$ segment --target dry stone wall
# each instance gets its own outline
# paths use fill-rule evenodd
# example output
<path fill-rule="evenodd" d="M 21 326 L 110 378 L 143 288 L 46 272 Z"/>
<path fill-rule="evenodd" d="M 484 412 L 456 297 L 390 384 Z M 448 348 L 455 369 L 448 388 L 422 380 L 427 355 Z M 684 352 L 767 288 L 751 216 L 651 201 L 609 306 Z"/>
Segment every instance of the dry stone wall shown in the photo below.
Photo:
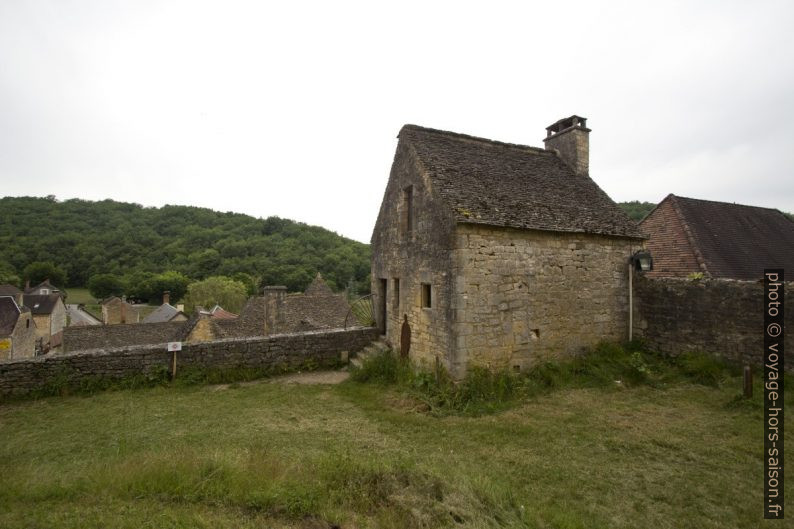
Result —
<path fill-rule="evenodd" d="M 636 335 L 643 338 L 653 350 L 672 355 L 695 351 L 707 352 L 733 362 L 750 364 L 761 368 L 764 351 L 763 346 L 763 286 L 761 282 L 710 279 L 694 281 L 676 278 L 645 278 L 638 274 L 635 278 L 634 294 L 636 299 L 634 327 Z M 789 281 L 786 285 L 785 321 L 786 337 L 785 345 L 787 370 L 794 368 L 794 283 Z"/>
<path fill-rule="evenodd" d="M 244 339 L 231 339 L 184 345 L 178 356 L 178 371 L 185 368 L 222 369 L 245 368 L 269 370 L 294 369 L 310 364 L 318 367 L 337 365 L 344 351 L 351 353 L 361 350 L 378 337 L 378 330 L 373 328 L 358 328 L 350 330 L 334 330 Z M 131 348 L 95 350 L 59 355 L 51 355 L 23 360 L 0 362 L 0 398 L 26 394 L 55 384 L 76 385 L 89 378 L 119 379 L 164 369 L 170 369 L 172 357 L 163 344 L 138 346 Z"/>

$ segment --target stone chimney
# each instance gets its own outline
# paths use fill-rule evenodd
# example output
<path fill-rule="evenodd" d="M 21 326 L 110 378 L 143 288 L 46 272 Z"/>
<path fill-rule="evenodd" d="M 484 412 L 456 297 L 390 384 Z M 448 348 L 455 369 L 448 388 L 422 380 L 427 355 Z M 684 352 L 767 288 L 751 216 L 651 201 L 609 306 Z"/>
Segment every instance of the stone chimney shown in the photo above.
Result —
<path fill-rule="evenodd" d="M 547 136 L 544 140 L 546 150 L 556 151 L 559 157 L 574 170 L 577 175 L 589 175 L 589 135 L 590 129 L 586 128 L 586 118 L 574 115 L 560 120 L 546 128 Z"/>
<path fill-rule="evenodd" d="M 122 296 L 120 307 L 120 323 L 122 324 L 126 324 L 127 320 L 127 309 L 126 296 Z"/>
<path fill-rule="evenodd" d="M 165 304 L 170 304 L 170 291 L 164 291 L 163 294 L 162 299 L 162 303 Z"/>
<path fill-rule="evenodd" d="M 287 290 L 286 286 L 266 286 L 263 293 L 265 301 L 265 322 L 264 335 L 277 334 L 283 328 L 285 320 L 284 309 L 284 302 Z"/>

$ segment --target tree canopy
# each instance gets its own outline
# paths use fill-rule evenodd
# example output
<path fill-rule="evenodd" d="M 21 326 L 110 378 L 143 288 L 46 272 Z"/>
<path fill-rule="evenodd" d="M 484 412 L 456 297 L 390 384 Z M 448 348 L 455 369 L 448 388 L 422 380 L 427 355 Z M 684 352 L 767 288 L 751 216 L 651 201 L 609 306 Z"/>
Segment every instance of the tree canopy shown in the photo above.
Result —
<path fill-rule="evenodd" d="M 212 309 L 216 304 L 231 312 L 239 313 L 248 296 L 245 285 L 241 282 L 222 276 L 213 276 L 201 281 L 195 282 L 189 285 L 185 302 L 186 311 L 192 312 L 196 306 L 201 306 L 207 309 Z"/>
<path fill-rule="evenodd" d="M 40 261 L 36 261 L 25 266 L 22 272 L 22 277 L 24 281 L 30 281 L 31 285 L 34 286 L 48 279 L 51 284 L 63 288 L 67 281 L 67 275 L 65 271 L 51 262 Z"/>
<path fill-rule="evenodd" d="M 127 295 L 134 297 L 133 290 L 142 290 L 142 300 L 161 295 L 165 285 L 155 279 L 165 273 L 177 273 L 191 281 L 221 275 L 243 280 L 249 290 L 268 284 L 286 285 L 290 291 L 302 291 L 319 271 L 333 288 L 340 290 L 350 285 L 359 293 L 369 292 L 370 246 L 340 236 L 326 229 L 276 217 L 263 219 L 235 213 L 222 213 L 203 208 L 169 205 L 157 208 L 107 200 L 96 202 L 77 199 L 58 201 L 53 198 L 5 197 L 0 200 L 0 245 L 6 267 L 1 270 L 3 277 L 16 278 L 33 262 L 49 262 L 63 269 L 67 286 L 86 286 L 92 276 L 108 273 L 123 279 Z M 180 299 L 176 288 L 170 283 L 171 299 Z M 50 280 L 57 285 L 57 279 L 50 274 Z"/>
<path fill-rule="evenodd" d="M 634 200 L 636 201 L 622 202 L 616 204 L 627 213 L 629 217 L 638 222 L 644 218 L 656 205 L 656 204 L 649 202 L 642 202 Z"/>

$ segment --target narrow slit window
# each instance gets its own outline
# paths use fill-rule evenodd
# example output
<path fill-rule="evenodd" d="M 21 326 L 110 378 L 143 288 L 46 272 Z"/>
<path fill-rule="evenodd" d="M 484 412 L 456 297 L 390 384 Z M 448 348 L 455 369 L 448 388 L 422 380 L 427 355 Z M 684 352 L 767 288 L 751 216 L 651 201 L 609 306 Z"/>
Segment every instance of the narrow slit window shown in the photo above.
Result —
<path fill-rule="evenodd" d="M 421 283 L 421 306 L 424 308 L 432 308 L 432 292 L 431 285 L 426 283 Z"/>
<path fill-rule="evenodd" d="M 403 189 L 403 231 L 405 235 L 411 235 L 413 228 L 413 186 L 409 186 Z"/>
<path fill-rule="evenodd" d="M 393 309 L 399 309 L 400 303 L 400 278 L 393 278 Z"/>

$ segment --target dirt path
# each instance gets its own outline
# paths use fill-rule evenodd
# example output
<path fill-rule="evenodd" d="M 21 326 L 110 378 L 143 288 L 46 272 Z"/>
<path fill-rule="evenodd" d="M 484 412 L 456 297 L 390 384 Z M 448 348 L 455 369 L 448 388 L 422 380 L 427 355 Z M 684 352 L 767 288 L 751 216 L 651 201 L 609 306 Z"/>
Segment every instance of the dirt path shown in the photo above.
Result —
<path fill-rule="evenodd" d="M 271 383 L 298 384 L 338 384 L 349 378 L 350 374 L 348 371 L 317 371 L 313 372 L 297 373 L 273 378 L 268 381 Z"/>
<path fill-rule="evenodd" d="M 345 370 L 338 370 L 336 371 L 316 371 L 312 372 L 296 373 L 269 378 L 237 383 L 236 384 L 240 386 L 246 386 L 267 383 L 271 383 L 313 385 L 320 385 L 324 384 L 333 385 L 338 384 L 348 379 L 351 374 Z M 216 391 L 229 389 L 230 383 L 209 386 L 209 390 Z"/>

